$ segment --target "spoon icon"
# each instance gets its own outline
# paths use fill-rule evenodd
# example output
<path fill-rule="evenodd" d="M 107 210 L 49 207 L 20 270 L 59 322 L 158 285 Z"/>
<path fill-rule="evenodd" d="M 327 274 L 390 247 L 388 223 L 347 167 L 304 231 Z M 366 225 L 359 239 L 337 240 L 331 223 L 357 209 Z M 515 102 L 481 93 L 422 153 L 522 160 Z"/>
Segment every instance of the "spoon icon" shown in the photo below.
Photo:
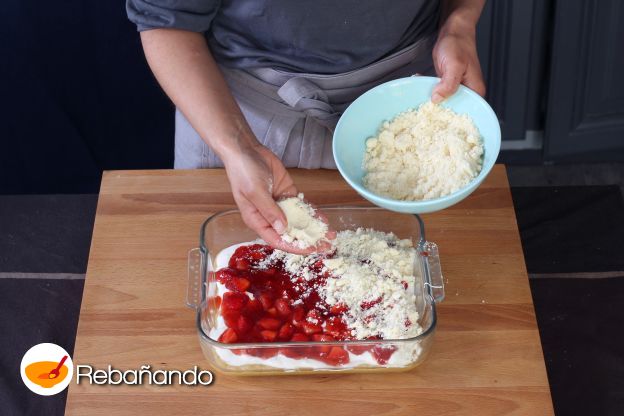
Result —
<path fill-rule="evenodd" d="M 38 378 L 43 379 L 53 379 L 59 376 L 60 372 L 59 371 L 68 357 L 66 354 L 61 360 L 55 369 L 52 370 L 48 373 L 43 373 L 38 376 Z"/>

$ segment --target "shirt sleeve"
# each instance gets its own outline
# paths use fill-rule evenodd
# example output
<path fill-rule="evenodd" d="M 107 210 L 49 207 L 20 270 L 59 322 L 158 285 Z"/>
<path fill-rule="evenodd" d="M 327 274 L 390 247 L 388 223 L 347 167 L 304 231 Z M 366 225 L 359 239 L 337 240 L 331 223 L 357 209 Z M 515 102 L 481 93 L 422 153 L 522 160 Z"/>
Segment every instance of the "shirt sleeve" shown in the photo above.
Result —
<path fill-rule="evenodd" d="M 209 30 L 212 22 L 219 8 L 221 0 L 126 0 L 126 9 L 129 19 L 137 25 L 137 30 L 142 31 L 159 28 L 171 28 L 191 31 L 196 32 L 205 32 Z"/>

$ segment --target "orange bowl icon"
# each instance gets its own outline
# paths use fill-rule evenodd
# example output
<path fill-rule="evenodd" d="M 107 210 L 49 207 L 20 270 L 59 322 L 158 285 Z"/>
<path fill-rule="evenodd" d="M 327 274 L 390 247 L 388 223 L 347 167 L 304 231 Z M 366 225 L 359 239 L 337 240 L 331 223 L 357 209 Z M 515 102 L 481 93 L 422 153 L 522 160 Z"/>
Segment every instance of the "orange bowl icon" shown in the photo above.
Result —
<path fill-rule="evenodd" d="M 39 385 L 44 388 L 50 388 L 64 380 L 68 374 L 68 368 L 64 364 L 59 367 L 59 362 L 49 361 L 40 361 L 29 364 L 25 369 L 25 373 L 28 379 L 34 383 Z M 53 371 L 58 368 L 58 375 Z"/>
<path fill-rule="evenodd" d="M 53 343 L 40 343 L 30 348 L 23 356 L 20 365 L 20 374 L 25 386 L 31 391 L 36 394 L 44 396 L 49 396 L 57 394 L 66 389 L 71 383 L 74 374 L 73 361 L 69 354 L 65 349 L 58 345 Z"/>

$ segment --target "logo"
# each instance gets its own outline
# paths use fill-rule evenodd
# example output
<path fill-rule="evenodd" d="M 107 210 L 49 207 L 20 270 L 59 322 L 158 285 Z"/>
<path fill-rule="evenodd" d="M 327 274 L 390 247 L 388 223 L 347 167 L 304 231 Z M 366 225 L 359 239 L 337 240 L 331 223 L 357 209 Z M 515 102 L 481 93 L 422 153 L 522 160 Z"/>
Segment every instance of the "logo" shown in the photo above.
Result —
<path fill-rule="evenodd" d="M 40 395 L 48 396 L 57 394 L 65 389 L 71 382 L 73 375 L 73 363 L 71 358 L 65 349 L 55 344 L 49 343 L 41 343 L 30 348 L 24 355 L 21 362 L 20 370 L 22 379 L 25 385 L 33 392 Z"/>

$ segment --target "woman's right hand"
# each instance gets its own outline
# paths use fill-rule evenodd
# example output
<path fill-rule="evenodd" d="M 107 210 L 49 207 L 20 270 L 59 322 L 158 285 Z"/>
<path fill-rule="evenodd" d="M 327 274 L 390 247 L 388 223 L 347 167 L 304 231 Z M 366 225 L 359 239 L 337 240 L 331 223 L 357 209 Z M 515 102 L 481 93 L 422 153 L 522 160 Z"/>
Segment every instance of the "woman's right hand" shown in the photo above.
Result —
<path fill-rule="evenodd" d="M 258 144 L 222 158 L 224 163 L 234 197 L 246 225 L 256 232 L 262 239 L 272 246 L 281 250 L 299 254 L 307 254 L 326 247 L 300 249 L 282 240 L 280 235 L 286 230 L 287 220 L 283 212 L 277 204 L 276 200 L 297 195 L 297 190 L 292 179 L 282 163 L 270 150 Z"/>
<path fill-rule="evenodd" d="M 325 249 L 323 246 L 302 250 L 287 244 L 279 235 L 285 231 L 287 223 L 285 216 L 275 201 L 280 198 L 297 195 L 297 189 L 282 163 L 272 152 L 257 141 L 240 110 L 209 49 L 204 34 L 181 30 L 167 29 L 156 29 L 142 32 L 141 37 L 148 62 L 162 87 L 200 135 L 224 162 L 235 200 L 247 225 L 269 244 L 282 250 L 302 254 Z"/>

